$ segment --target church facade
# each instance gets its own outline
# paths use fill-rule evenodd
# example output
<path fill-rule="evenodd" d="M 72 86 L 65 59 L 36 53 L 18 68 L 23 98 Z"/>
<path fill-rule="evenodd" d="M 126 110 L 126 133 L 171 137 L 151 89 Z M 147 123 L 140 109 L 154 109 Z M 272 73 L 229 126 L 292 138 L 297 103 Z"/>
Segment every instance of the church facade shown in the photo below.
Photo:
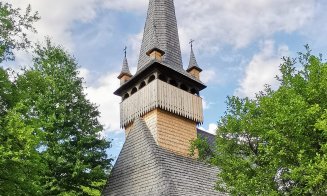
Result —
<path fill-rule="evenodd" d="M 197 129 L 197 125 L 203 123 L 203 115 L 202 100 L 199 94 L 206 87 L 201 81 L 200 77 L 201 69 L 196 60 L 191 42 L 191 52 L 189 64 L 187 70 L 183 68 L 177 24 L 173 0 L 150 0 L 148 10 L 138 64 L 137 71 L 133 76 L 130 72 L 125 52 L 122 70 L 119 76 L 121 86 L 114 93 L 122 98 L 120 116 L 121 127 L 125 129 L 126 137 L 125 143 L 114 167 L 111 172 L 106 186 L 101 195 L 123 195 L 188 195 L 192 196 L 201 195 L 226 195 L 216 191 L 214 187 L 219 173 L 218 169 L 189 157 L 190 141 L 196 138 L 198 134 L 205 136 L 208 140 L 212 140 L 213 136 Z"/>

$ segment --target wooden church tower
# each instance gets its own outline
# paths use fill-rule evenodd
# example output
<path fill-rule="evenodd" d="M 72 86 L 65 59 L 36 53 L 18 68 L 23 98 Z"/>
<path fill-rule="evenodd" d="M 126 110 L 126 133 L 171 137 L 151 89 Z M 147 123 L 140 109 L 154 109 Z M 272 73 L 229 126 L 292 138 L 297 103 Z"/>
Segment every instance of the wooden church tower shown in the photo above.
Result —
<path fill-rule="evenodd" d="M 157 145 L 170 151 L 187 157 L 189 152 L 190 141 L 197 137 L 197 124 L 203 123 L 203 115 L 202 100 L 198 93 L 206 87 L 200 80 L 200 74 L 201 70 L 196 61 L 191 42 L 191 53 L 189 65 L 186 71 L 183 67 L 174 4 L 173 0 L 150 0 L 141 49 L 139 57 L 137 71 L 133 77 L 130 73 L 126 57 L 126 52 L 121 73 L 118 78 L 121 82 L 121 86 L 115 92 L 115 94 L 122 97 L 122 101 L 120 105 L 121 125 L 126 131 L 126 137 L 133 127 L 135 119 L 140 117 L 144 120 L 152 135 Z"/>
<path fill-rule="evenodd" d="M 191 52 L 189 64 L 186 71 L 183 67 L 177 25 L 173 0 L 149 0 L 149 6 L 136 75 L 131 74 L 127 63 L 126 52 L 119 78 L 122 85 L 115 91 L 116 95 L 121 96 L 122 100 L 120 104 L 121 125 L 126 131 L 126 140 L 114 166 L 110 173 L 107 183 L 102 192 L 102 196 L 123 196 L 127 195 L 144 196 L 178 196 L 182 195 L 195 196 L 204 196 L 227 195 L 215 190 L 216 181 L 219 174 L 218 168 L 196 160 L 188 156 L 191 140 L 196 138 L 198 134 L 207 139 L 208 143 L 213 143 L 215 136 L 197 129 L 197 125 L 203 122 L 202 100 L 198 93 L 206 87 L 200 80 L 201 69 L 196 62 L 191 41 Z"/>

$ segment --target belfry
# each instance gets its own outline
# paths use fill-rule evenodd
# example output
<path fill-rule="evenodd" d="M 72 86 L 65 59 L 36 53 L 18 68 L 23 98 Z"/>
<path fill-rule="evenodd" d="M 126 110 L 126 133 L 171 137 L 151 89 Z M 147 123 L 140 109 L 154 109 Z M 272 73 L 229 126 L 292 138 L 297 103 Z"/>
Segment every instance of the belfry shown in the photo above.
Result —
<path fill-rule="evenodd" d="M 120 123 L 126 134 L 126 141 L 108 180 L 108 184 L 102 195 L 223 195 L 213 189 L 217 177 L 218 169 L 197 161 L 189 156 L 190 141 L 196 138 L 198 134 L 212 139 L 214 136 L 197 129 L 197 125 L 203 123 L 203 116 L 202 99 L 199 92 L 207 87 L 200 81 L 200 74 L 202 70 L 197 63 L 193 50 L 193 41 L 191 41 L 191 52 L 189 64 L 186 71 L 183 67 L 175 9 L 173 0 L 149 0 L 149 5 L 136 74 L 132 75 L 129 70 L 126 54 L 124 58 L 121 72 L 118 77 L 121 85 L 114 93 L 122 98 L 120 105 Z"/>
<path fill-rule="evenodd" d="M 196 125 L 203 122 L 202 100 L 198 93 L 206 86 L 200 81 L 199 74 L 200 68 L 198 67 L 192 48 L 190 64 L 188 72 L 183 69 L 181 53 L 176 19 L 175 15 L 174 4 L 172 0 L 165 1 L 151 0 L 150 2 L 138 64 L 137 71 L 132 78 L 129 72 L 125 57 L 122 70 L 120 77 L 122 86 L 114 93 L 122 97 L 121 110 L 121 125 L 126 131 L 126 136 L 133 126 L 135 118 L 142 117 L 149 128 L 157 144 L 162 147 L 179 154 L 187 156 L 191 140 L 197 137 Z"/>

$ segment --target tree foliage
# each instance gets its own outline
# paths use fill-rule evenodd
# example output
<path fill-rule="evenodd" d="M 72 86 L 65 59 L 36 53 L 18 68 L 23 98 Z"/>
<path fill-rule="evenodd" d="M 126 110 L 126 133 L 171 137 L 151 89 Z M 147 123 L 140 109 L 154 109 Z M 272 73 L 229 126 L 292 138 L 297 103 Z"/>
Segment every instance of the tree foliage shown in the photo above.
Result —
<path fill-rule="evenodd" d="M 202 136 L 198 134 L 197 138 L 191 141 L 190 145 L 189 154 L 192 157 L 198 157 L 196 158 L 200 161 L 204 161 L 210 163 L 214 154 L 214 147 L 209 144 L 207 140 L 207 138 L 203 137 Z"/>
<path fill-rule="evenodd" d="M 327 63 L 323 62 L 322 58 L 312 55 L 308 47 L 306 53 L 299 53 L 298 59 L 285 58 L 280 67 L 282 75 L 277 78 L 280 82 L 280 87 L 274 92 L 268 85 L 264 92 L 259 93 L 255 99 L 233 97 L 229 97 L 227 102 L 228 108 L 226 114 L 219 123 L 217 134 L 217 152 L 212 163 L 221 168 L 220 179 L 217 184 L 219 190 L 226 191 L 235 195 L 327 195 L 327 183 Z"/>
<path fill-rule="evenodd" d="M 34 60 L 34 69 L 26 74 L 27 77 L 18 82 L 18 86 L 22 84 L 24 89 L 29 89 L 29 82 L 28 73 L 38 72 L 45 82 L 39 88 L 43 93 L 37 93 L 33 99 L 34 103 L 30 104 L 31 109 L 38 111 L 38 118 L 45 122 L 41 129 L 45 134 L 45 139 L 42 144 L 44 149 L 42 156 L 50 169 L 46 175 L 45 184 L 47 195 L 57 195 L 72 191 L 76 192 L 75 195 L 80 195 L 85 187 L 101 190 L 103 183 L 107 177 L 111 159 L 107 158 L 106 149 L 110 147 L 110 143 L 104 139 L 102 139 L 100 134 L 103 129 L 102 125 L 98 121 L 99 113 L 96 106 L 86 99 L 83 91 L 82 80 L 78 75 L 76 61 L 71 57 L 60 47 L 55 47 L 48 41 L 46 47 L 38 46 L 36 50 L 37 57 Z M 25 93 L 31 94 L 29 90 L 26 90 Z"/>
<path fill-rule="evenodd" d="M 42 137 L 34 127 L 38 123 L 36 120 L 28 122 L 24 121 L 22 115 L 26 110 L 26 105 L 18 102 L 19 98 L 16 94 L 18 90 L 15 83 L 10 80 L 9 70 L 6 70 L 0 67 L 0 172 L 0 195 L 41 195 L 40 179 L 44 170 L 44 164 L 42 164 L 40 155 L 36 150 Z M 20 15 L 20 9 L 15 9 L 9 4 L 0 2 L 0 63 L 5 60 L 14 60 L 13 49 L 25 49 L 30 46 L 30 42 L 27 38 L 26 31 L 35 31 L 32 25 L 38 18 L 37 13 L 32 14 L 30 6 L 28 6 L 24 15 Z"/>
<path fill-rule="evenodd" d="M 5 70 L 0 66 L 0 195 L 99 195 L 105 183 L 111 164 L 112 159 L 107 157 L 106 150 L 110 147 L 111 143 L 102 137 L 103 126 L 98 121 L 99 113 L 98 108 L 87 99 L 83 91 L 83 80 L 78 75 L 78 66 L 75 59 L 68 54 L 62 47 L 53 45 L 48 39 L 45 45 L 37 44 L 34 48 L 34 54 L 33 64 L 28 68 L 22 68 L 20 75 L 10 70 Z M 14 60 L 14 53 L 16 49 L 23 49 L 30 47 L 31 43 L 27 38 L 26 31 L 35 31 L 32 25 L 38 18 L 37 13 L 32 15 L 30 5 L 24 15 L 20 15 L 20 9 L 14 9 L 11 5 L 0 2 L 0 63 L 6 60 Z"/>
<path fill-rule="evenodd" d="M 36 119 L 28 121 L 24 120 L 24 116 L 27 106 L 22 103 L 16 103 L 17 96 L 13 93 L 16 91 L 15 85 L 11 83 L 6 72 L 0 68 L 1 76 L 0 80 L 1 86 L 0 105 L 1 103 L 0 126 L 0 195 L 40 195 L 41 191 L 40 182 L 41 177 L 44 170 L 44 164 L 42 164 L 40 155 L 36 150 L 39 144 L 41 137 L 35 127 L 38 123 Z"/>
<path fill-rule="evenodd" d="M 4 116 L 9 107 L 13 104 L 14 100 L 14 96 L 13 89 L 14 91 L 13 85 L 9 79 L 9 75 L 8 75 L 7 71 L 0 67 L 0 117 Z"/>
<path fill-rule="evenodd" d="M 22 16 L 20 8 L 13 8 L 11 4 L 0 2 L 0 63 L 5 60 L 14 60 L 14 54 L 13 50 L 15 49 L 19 50 L 20 49 L 25 49 L 29 47 L 31 43 L 27 36 L 27 32 L 31 31 L 32 32 L 37 32 L 32 25 L 39 19 L 38 12 L 32 13 L 30 4 L 26 9 L 25 13 Z"/>
<path fill-rule="evenodd" d="M 11 82 L 6 71 L 0 70 L 2 87 L 1 102 L 2 107 L 0 122 L 1 131 L 0 136 L 0 170 L 0 195 L 10 195 L 15 193 L 21 195 L 99 195 L 107 177 L 112 159 L 107 157 L 106 150 L 110 147 L 110 143 L 101 137 L 102 126 L 98 121 L 99 113 L 96 106 L 86 99 L 83 92 L 82 79 L 78 76 L 77 65 L 74 58 L 68 55 L 61 47 L 53 46 L 48 39 L 45 47 L 38 45 L 35 52 L 34 65 L 32 69 L 26 69 Z"/>

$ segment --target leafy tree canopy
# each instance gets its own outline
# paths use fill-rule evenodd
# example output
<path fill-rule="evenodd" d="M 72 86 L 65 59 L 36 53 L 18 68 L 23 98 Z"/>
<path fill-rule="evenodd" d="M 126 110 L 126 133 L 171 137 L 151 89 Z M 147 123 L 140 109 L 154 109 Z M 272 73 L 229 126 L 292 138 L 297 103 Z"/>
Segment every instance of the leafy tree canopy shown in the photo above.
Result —
<path fill-rule="evenodd" d="M 0 195 L 99 195 L 105 183 L 111 164 L 112 159 L 107 157 L 106 150 L 112 144 L 100 135 L 104 127 L 97 121 L 100 114 L 97 107 L 88 100 L 83 91 L 83 80 L 78 75 L 78 66 L 75 59 L 68 54 L 62 47 L 54 45 L 47 39 L 45 45 L 37 44 L 34 48 L 33 57 L 33 64 L 28 68 L 23 68 L 20 74 L 0 68 Z M 27 38 L 25 31 L 35 31 L 31 24 L 38 19 L 37 13 L 33 14 L 29 5 L 24 16 L 20 15 L 20 9 L 14 9 L 11 5 L 0 2 L 0 63 L 6 60 L 14 60 L 14 49 L 26 49 L 32 44 Z"/>
<path fill-rule="evenodd" d="M 19 50 L 20 49 L 25 49 L 29 47 L 31 43 L 28 39 L 27 34 L 28 31 L 37 32 L 32 25 L 39 19 L 38 12 L 32 13 L 30 4 L 26 9 L 24 15 L 20 14 L 21 9 L 17 8 L 13 8 L 11 4 L 0 2 L 0 63 L 5 60 L 14 60 L 14 54 L 13 50 L 15 49 Z"/>
<path fill-rule="evenodd" d="M 106 149 L 110 148 L 110 143 L 101 137 L 102 126 L 98 121 L 99 113 L 96 106 L 86 99 L 83 92 L 82 79 L 78 76 L 77 65 L 74 58 L 70 57 L 61 47 L 53 46 L 48 39 L 45 48 L 38 44 L 35 51 L 34 65 L 32 69 L 25 69 L 23 73 L 18 75 L 13 82 L 9 81 L 7 72 L 1 69 L 0 82 L 6 84 L 0 87 L 4 90 L 0 97 L 3 103 L 0 121 L 0 170 L 0 195 L 22 194 L 35 195 L 99 195 L 104 185 L 110 168 L 111 159 L 106 156 Z"/>
<path fill-rule="evenodd" d="M 228 108 L 224 117 L 220 120 L 217 132 L 217 150 L 210 162 L 217 165 L 221 170 L 217 184 L 218 189 L 236 195 L 327 195 L 327 183 L 327 63 L 322 60 L 321 56 L 314 56 L 306 45 L 307 53 L 300 53 L 297 59 L 283 58 L 284 62 L 280 65 L 281 76 L 276 78 L 280 81 L 280 87 L 274 91 L 269 86 L 262 92 L 257 95 L 255 99 L 233 97 L 229 97 L 227 102 Z"/>
<path fill-rule="evenodd" d="M 58 195 L 73 191 L 75 196 L 85 194 L 83 190 L 101 190 L 104 184 L 110 168 L 111 159 L 107 158 L 106 151 L 110 146 L 111 143 L 102 138 L 100 134 L 104 127 L 98 121 L 99 113 L 97 107 L 85 98 L 83 91 L 82 80 L 78 75 L 76 60 L 70 56 L 60 47 L 54 46 L 48 40 L 45 47 L 37 46 L 36 51 L 37 56 L 34 60 L 34 69 L 26 72 L 25 76 L 17 82 L 18 87 L 25 90 L 21 93 L 31 98 L 30 108 L 39 112 L 36 114 L 43 123 L 42 130 L 45 134 L 45 138 L 42 143 L 44 150 L 41 154 L 45 160 L 49 169 L 44 180 L 46 191 L 46 195 Z M 31 95 L 31 90 L 34 85 L 29 77 L 34 75 L 36 72 L 44 80 L 43 84 L 37 86 L 35 96 Z"/>
<path fill-rule="evenodd" d="M 197 157 L 198 160 L 206 162 L 211 163 L 212 159 L 212 158 L 214 155 L 214 146 L 210 146 L 210 145 L 207 140 L 207 138 L 202 136 L 199 133 L 197 137 L 197 138 L 191 141 L 190 144 L 191 144 L 189 150 L 190 151 L 189 155 L 192 157 Z"/>

